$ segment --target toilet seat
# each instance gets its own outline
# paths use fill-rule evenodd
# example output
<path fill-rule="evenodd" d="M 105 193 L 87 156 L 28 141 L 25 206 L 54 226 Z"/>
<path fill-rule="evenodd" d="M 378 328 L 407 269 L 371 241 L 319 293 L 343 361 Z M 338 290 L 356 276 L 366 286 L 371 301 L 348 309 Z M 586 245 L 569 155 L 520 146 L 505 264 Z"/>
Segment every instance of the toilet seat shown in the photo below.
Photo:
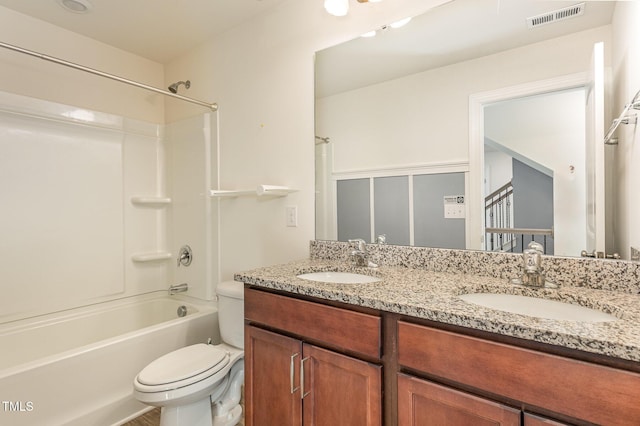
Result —
<path fill-rule="evenodd" d="M 223 370 L 230 363 L 230 356 L 229 352 L 212 345 L 204 344 L 196 344 L 176 350 L 157 359 L 144 368 L 137 376 L 135 380 L 135 387 L 138 392 L 149 393 L 163 392 L 178 389 L 204 380 Z"/>

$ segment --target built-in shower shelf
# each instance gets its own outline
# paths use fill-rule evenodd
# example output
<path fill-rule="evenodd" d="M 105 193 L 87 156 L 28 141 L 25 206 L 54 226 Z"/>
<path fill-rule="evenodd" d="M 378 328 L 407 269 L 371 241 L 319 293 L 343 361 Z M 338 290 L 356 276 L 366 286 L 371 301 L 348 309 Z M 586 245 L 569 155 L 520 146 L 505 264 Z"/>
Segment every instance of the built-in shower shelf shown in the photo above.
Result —
<path fill-rule="evenodd" d="M 140 206 L 156 207 L 160 208 L 168 205 L 172 202 L 171 198 L 167 197 L 147 196 L 135 196 L 131 198 L 132 204 Z"/>
<path fill-rule="evenodd" d="M 241 196 L 276 197 L 283 197 L 297 190 L 284 186 L 268 185 L 258 185 L 257 189 L 249 190 L 210 190 L 210 196 L 218 198 L 233 198 Z"/>
<path fill-rule="evenodd" d="M 134 262 L 147 262 L 160 261 L 167 260 L 172 258 L 172 254 L 169 252 L 148 252 L 146 253 L 139 253 L 135 254 L 131 257 Z"/>
<path fill-rule="evenodd" d="M 225 197 L 229 198 L 233 198 L 241 196 L 255 196 L 257 191 L 253 190 L 210 190 L 210 197 L 226 198 Z"/>

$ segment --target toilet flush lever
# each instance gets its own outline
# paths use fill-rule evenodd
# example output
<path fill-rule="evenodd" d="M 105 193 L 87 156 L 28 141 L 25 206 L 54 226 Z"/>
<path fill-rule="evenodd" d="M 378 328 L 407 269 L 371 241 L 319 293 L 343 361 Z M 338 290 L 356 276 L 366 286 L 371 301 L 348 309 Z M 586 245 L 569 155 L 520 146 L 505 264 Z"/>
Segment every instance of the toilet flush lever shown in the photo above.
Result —
<path fill-rule="evenodd" d="M 180 250 L 177 261 L 177 264 L 178 268 L 181 264 L 182 265 L 186 267 L 190 265 L 192 261 L 193 257 L 193 254 L 191 248 L 187 245 L 183 245 Z"/>

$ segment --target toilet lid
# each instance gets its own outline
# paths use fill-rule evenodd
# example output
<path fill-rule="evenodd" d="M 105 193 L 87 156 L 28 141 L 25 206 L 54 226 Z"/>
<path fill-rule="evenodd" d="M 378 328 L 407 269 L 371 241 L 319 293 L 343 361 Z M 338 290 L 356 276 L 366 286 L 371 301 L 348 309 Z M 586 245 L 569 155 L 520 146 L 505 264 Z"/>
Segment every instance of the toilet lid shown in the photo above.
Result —
<path fill-rule="evenodd" d="M 229 357 L 226 351 L 220 349 L 212 345 L 204 344 L 197 344 L 182 348 L 167 354 L 159 358 L 152 362 L 139 373 L 138 380 L 141 384 L 153 386 L 171 383 L 187 379 L 201 374 L 207 372 L 211 375 L 223 368 L 229 361 Z"/>

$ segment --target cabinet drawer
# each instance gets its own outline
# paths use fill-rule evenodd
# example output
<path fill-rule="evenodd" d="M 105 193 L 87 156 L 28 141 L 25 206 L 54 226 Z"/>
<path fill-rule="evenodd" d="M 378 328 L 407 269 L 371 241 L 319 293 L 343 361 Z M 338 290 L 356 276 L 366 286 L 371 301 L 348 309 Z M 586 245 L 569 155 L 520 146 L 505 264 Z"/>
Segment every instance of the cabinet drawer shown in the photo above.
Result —
<path fill-rule="evenodd" d="M 301 300 L 294 298 L 246 288 L 244 304 L 245 310 L 245 317 L 248 321 L 261 324 L 298 335 L 342 349 L 378 359 L 381 355 L 381 318 L 376 316 Z"/>
<path fill-rule="evenodd" d="M 640 424 L 640 375 L 630 372 L 471 337 L 400 321 L 398 325 L 399 364 L 433 376 L 443 378 L 535 406 L 576 418 L 599 424 Z"/>

